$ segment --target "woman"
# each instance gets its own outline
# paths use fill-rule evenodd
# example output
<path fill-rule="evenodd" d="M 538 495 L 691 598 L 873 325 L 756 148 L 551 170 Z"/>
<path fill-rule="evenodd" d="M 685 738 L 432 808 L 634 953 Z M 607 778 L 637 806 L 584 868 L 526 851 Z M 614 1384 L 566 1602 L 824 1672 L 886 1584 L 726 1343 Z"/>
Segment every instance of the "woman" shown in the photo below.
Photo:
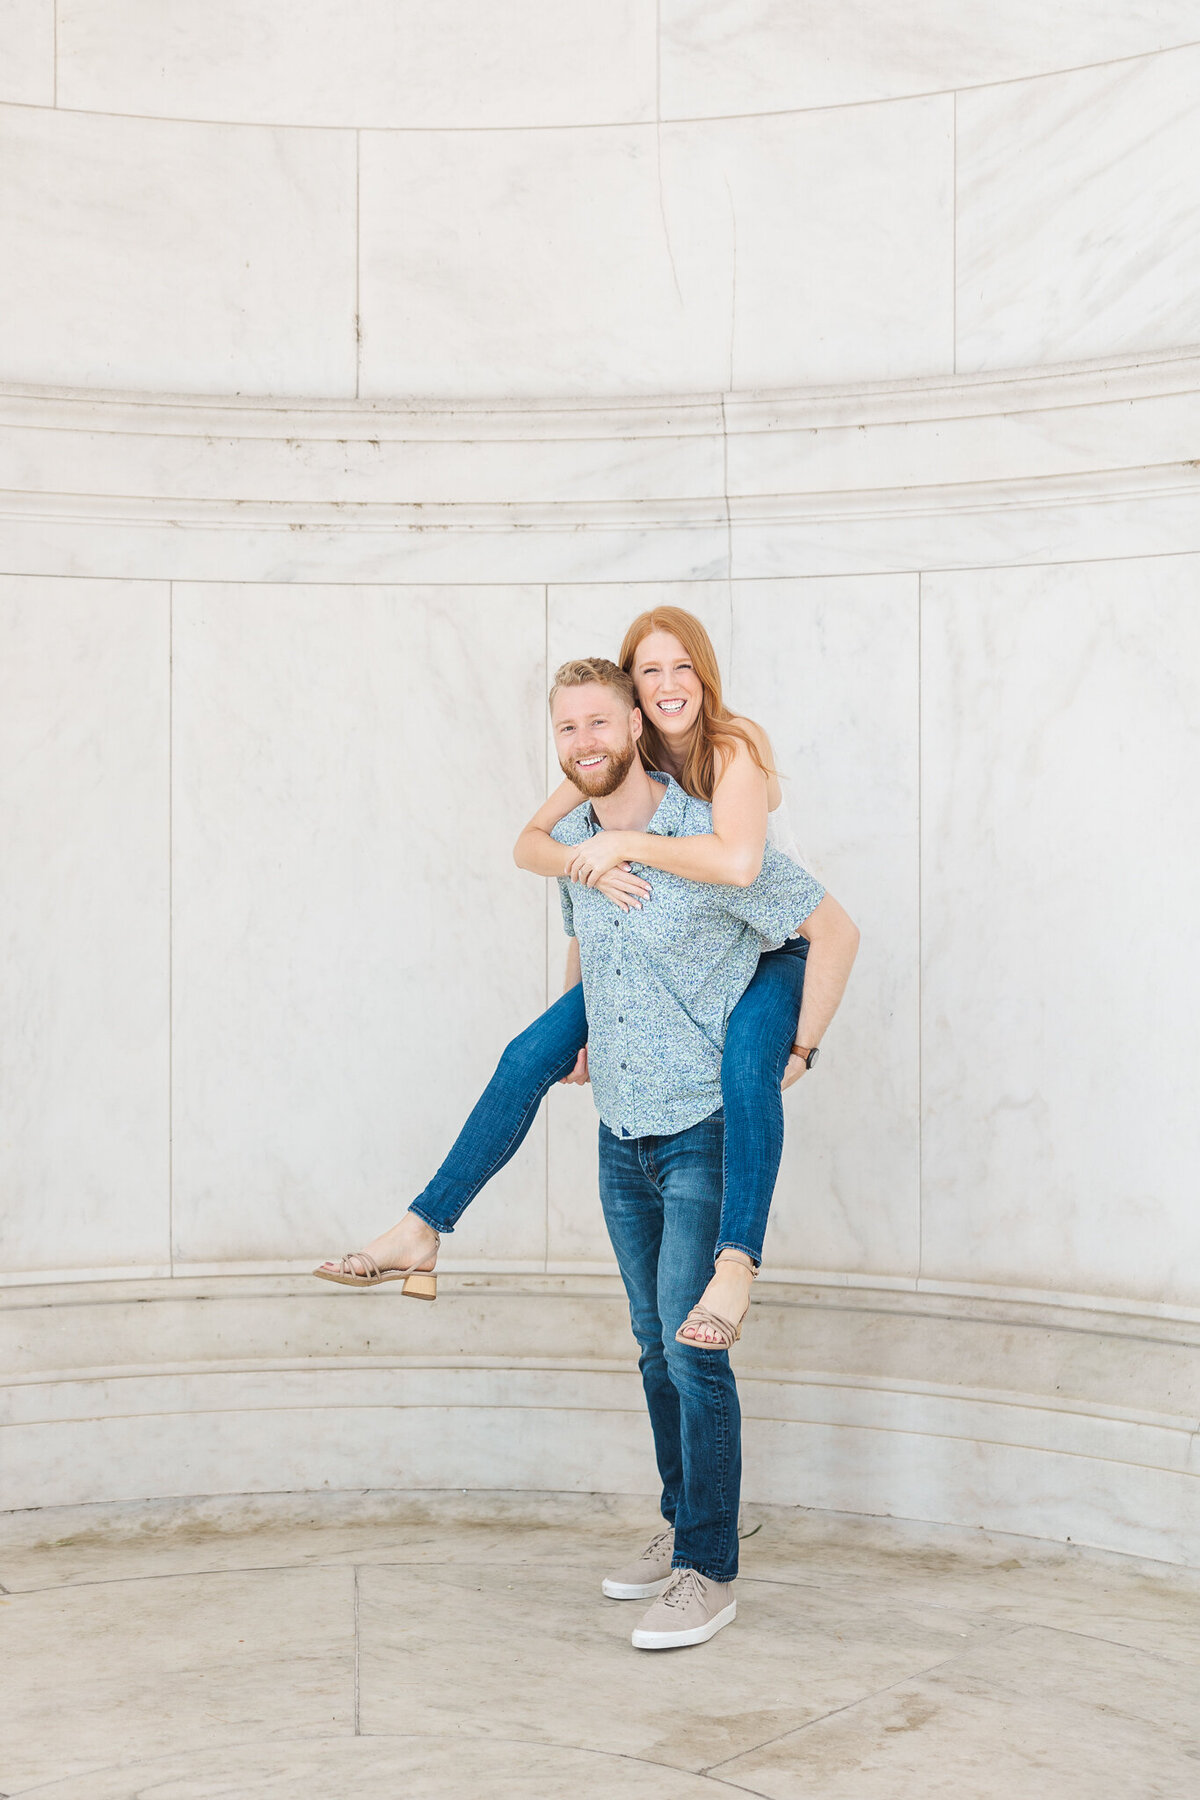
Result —
<path fill-rule="evenodd" d="M 684 839 L 643 833 L 603 832 L 569 850 L 549 835 L 553 826 L 581 802 L 578 788 L 565 780 L 520 834 L 514 853 L 519 866 L 547 877 L 566 877 L 598 887 L 622 909 L 639 908 L 653 890 L 630 866 L 634 863 L 694 881 L 749 886 L 758 876 L 769 835 L 780 850 L 799 859 L 782 825 L 782 792 L 765 732 L 725 708 L 714 648 L 701 622 L 681 608 L 663 607 L 641 614 L 627 630 L 619 661 L 635 684 L 643 720 L 642 759 L 712 806 L 712 833 Z M 832 927 L 842 953 L 805 1010 L 799 1037 L 809 936 L 798 936 L 761 957 L 754 977 L 729 1019 L 721 1069 L 725 1124 L 725 1191 L 712 1281 L 677 1335 L 701 1348 L 727 1349 L 739 1333 L 758 1265 L 783 1142 L 782 1090 L 802 1075 L 841 995 L 857 941 L 857 930 L 828 894 L 819 906 L 826 932 Z M 407 1276 L 405 1291 L 429 1296 L 440 1232 L 449 1231 L 480 1188 L 514 1154 L 551 1084 L 587 1081 L 586 1023 L 581 986 L 576 985 L 506 1049 L 499 1067 L 438 1175 L 398 1224 L 359 1253 L 313 1271 L 324 1278 L 359 1286 Z"/>

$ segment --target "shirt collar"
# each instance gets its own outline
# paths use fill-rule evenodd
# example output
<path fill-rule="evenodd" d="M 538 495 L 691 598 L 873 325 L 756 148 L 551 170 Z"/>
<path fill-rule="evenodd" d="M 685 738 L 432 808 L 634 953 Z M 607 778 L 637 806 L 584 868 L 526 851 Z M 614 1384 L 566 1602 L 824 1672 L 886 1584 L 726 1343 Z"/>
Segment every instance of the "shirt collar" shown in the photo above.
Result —
<path fill-rule="evenodd" d="M 649 779 L 664 786 L 666 790 L 645 829 L 648 834 L 670 836 L 677 835 L 683 820 L 688 798 L 684 790 L 668 774 L 648 769 Z M 602 828 L 589 801 L 588 808 L 588 822 L 593 835 Z"/>

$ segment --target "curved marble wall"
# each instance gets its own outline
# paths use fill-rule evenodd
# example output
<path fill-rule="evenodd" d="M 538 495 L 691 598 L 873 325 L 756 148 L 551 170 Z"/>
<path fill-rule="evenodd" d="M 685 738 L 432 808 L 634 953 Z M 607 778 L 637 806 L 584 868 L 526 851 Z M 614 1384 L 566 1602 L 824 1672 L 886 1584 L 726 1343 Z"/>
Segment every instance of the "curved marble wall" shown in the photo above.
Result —
<path fill-rule="evenodd" d="M 799 7 L 642 0 L 564 9 L 541 0 L 458 0 L 451 6 L 300 0 L 292 7 L 171 0 L 9 0 L 0 19 L 0 307 L 0 379 L 172 392 L 359 397 L 586 398 L 868 381 L 991 370 L 1167 348 L 1197 341 L 1200 29 L 1191 0 L 1123 9 L 963 6 L 932 0 L 898 14 L 881 0 Z"/>
<path fill-rule="evenodd" d="M 741 1348 L 752 1498 L 975 1523 L 1199 1563 L 1200 1233 L 1194 1208 L 1200 996 L 1193 942 L 1200 546 L 1200 258 L 1195 6 L 910 7 L 622 0 L 581 11 L 534 0 L 302 4 L 9 0 L 0 17 L 0 840 L 4 845 L 0 1174 L 5 1210 L 3 1505 L 331 1485 L 518 1485 L 649 1491 L 654 1478 L 595 1189 L 590 1096 L 558 1092 L 520 1154 L 446 1248 L 446 1294 L 435 1310 L 323 1291 L 302 1274 L 317 1256 L 362 1241 L 422 1183 L 506 1036 L 555 990 L 562 950 L 555 908 L 507 852 L 552 772 L 542 712 L 548 671 L 567 653 L 614 649 L 629 614 L 660 596 L 696 609 L 712 627 L 735 701 L 770 725 L 810 855 L 864 928 L 859 968 L 818 1074 L 789 1098 L 789 1144 L 753 1326 Z"/>
<path fill-rule="evenodd" d="M 547 671 L 568 652 L 614 648 L 628 615 L 656 596 L 682 601 L 710 621 L 737 703 L 769 722 L 814 860 L 864 927 L 860 964 L 819 1073 L 789 1099 L 789 1143 L 754 1329 L 744 1346 L 752 1495 L 990 1525 L 1197 1561 L 1197 1113 L 1191 1092 L 1200 1034 L 1190 875 L 1197 832 L 1200 525 L 1196 357 L 1169 354 L 1092 366 L 756 397 L 501 408 L 178 399 L 10 389 L 0 400 L 6 1006 L 7 1388 L 9 1503 L 371 1482 L 647 1487 L 652 1479 L 597 1200 L 590 1096 L 566 1091 L 447 1248 L 448 1302 L 433 1310 L 319 1291 L 299 1273 L 318 1255 L 362 1240 L 422 1182 L 506 1035 L 553 991 L 563 950 L 554 907 L 507 859 L 511 837 L 550 777 L 543 708 Z"/>

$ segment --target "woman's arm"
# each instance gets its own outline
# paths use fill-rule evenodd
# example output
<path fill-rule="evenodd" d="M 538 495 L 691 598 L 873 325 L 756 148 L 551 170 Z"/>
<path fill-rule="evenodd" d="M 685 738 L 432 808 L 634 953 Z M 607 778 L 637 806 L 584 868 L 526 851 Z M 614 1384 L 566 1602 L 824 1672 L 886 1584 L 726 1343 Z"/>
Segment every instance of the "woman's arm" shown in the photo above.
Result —
<path fill-rule="evenodd" d="M 673 838 L 650 833 L 606 831 L 569 851 L 565 873 L 592 886 L 619 862 L 636 862 L 695 881 L 749 888 L 761 871 L 768 819 L 768 779 L 741 742 L 725 757 L 712 796 L 712 834 Z M 770 746 L 762 736 L 764 759 L 770 764 Z"/>
<path fill-rule="evenodd" d="M 580 791 L 568 780 L 564 780 L 538 810 L 520 834 L 514 848 L 514 860 L 521 869 L 549 878 L 566 876 L 573 850 L 560 844 L 550 834 L 552 827 L 580 804 Z M 640 905 L 652 890 L 644 880 L 617 865 L 623 858 L 608 864 L 591 885 L 599 885 L 604 895 L 625 912 Z"/>
<path fill-rule="evenodd" d="M 580 803 L 580 792 L 570 780 L 564 780 L 535 813 L 519 835 L 513 853 L 517 866 L 529 872 L 546 877 L 561 877 L 566 875 L 570 851 L 550 836 L 551 829 Z"/>

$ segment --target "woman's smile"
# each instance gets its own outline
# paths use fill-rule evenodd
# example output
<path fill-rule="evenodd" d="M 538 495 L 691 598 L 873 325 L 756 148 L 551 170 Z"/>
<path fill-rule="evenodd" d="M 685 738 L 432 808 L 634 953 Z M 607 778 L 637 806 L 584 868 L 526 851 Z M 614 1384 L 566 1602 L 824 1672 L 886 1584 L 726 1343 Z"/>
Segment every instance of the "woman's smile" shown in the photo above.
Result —
<path fill-rule="evenodd" d="M 660 730 L 674 741 L 688 738 L 698 723 L 704 691 L 692 660 L 682 642 L 670 631 L 657 631 L 649 634 L 638 647 L 632 671 L 640 704 L 647 715 L 655 720 Z"/>

